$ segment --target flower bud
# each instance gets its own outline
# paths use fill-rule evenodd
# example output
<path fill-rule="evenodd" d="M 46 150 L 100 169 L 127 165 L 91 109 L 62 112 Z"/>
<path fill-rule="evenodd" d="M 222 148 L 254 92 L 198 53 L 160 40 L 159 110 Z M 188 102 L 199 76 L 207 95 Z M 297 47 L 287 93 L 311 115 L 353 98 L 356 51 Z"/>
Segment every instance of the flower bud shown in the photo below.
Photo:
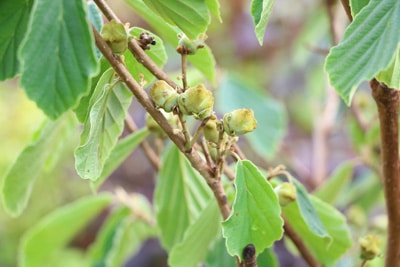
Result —
<path fill-rule="evenodd" d="M 235 110 L 225 114 L 223 118 L 223 122 L 224 130 L 228 135 L 233 136 L 242 135 L 249 132 L 253 131 L 256 127 L 257 126 L 257 122 L 255 118 L 254 119 L 254 114 L 253 110 L 249 109 L 238 109 L 236 110 Z"/>
<path fill-rule="evenodd" d="M 164 81 L 163 80 L 159 80 L 154 83 L 150 89 L 149 92 L 150 97 L 155 104 L 157 108 L 163 108 L 166 112 L 170 112 L 177 106 L 177 102 L 178 94 L 173 88 Z"/>
<path fill-rule="evenodd" d="M 380 254 L 381 241 L 378 236 L 372 235 L 368 235 L 364 237 L 359 239 L 360 249 L 361 247 L 361 253 L 360 257 L 365 260 L 371 260 L 373 259 Z"/>
<path fill-rule="evenodd" d="M 121 23 L 116 22 L 115 20 L 112 20 L 108 23 L 103 25 L 101 32 L 102 37 L 107 43 L 115 54 L 119 55 L 123 54 L 126 50 L 128 46 L 128 42 L 129 38 L 125 26 Z"/>
<path fill-rule="evenodd" d="M 195 40 L 190 40 L 187 36 L 183 34 L 181 36 L 179 33 L 178 37 L 179 39 L 178 46 L 176 50 L 179 54 L 186 55 L 193 55 L 198 51 L 196 50 L 202 48 L 205 46 L 204 42 L 207 37 L 205 34 L 200 35 L 199 39 Z"/>
<path fill-rule="evenodd" d="M 218 123 L 216 119 L 209 119 L 203 129 L 203 134 L 205 139 L 210 142 L 217 144 L 218 142 L 219 137 L 219 133 L 218 129 L 217 124 Z"/>
<path fill-rule="evenodd" d="M 163 130 L 150 114 L 146 113 L 146 119 L 145 117 L 146 125 L 147 129 L 151 132 L 156 134 L 159 138 L 166 138 L 167 136 Z M 178 127 L 178 118 L 171 113 L 166 113 L 165 111 L 161 110 L 160 111 L 167 120 L 172 127 L 174 128 Z"/>
<path fill-rule="evenodd" d="M 207 147 L 209 154 L 212 159 L 213 160 L 215 161 L 217 157 L 217 150 L 216 146 L 209 143 L 207 143 Z"/>
<path fill-rule="evenodd" d="M 178 102 L 179 108 L 182 113 L 186 115 L 193 115 L 195 119 L 202 120 L 211 116 L 213 113 L 214 98 L 211 91 L 207 90 L 203 84 L 200 84 L 195 87 L 189 88 L 183 93 L 179 95 Z"/>
<path fill-rule="evenodd" d="M 365 225 L 366 225 L 368 219 L 367 218 L 365 212 L 360 206 L 356 205 L 353 205 L 349 207 L 347 211 L 347 217 L 349 224 L 353 225 L 356 227 L 361 227 Z"/>
<path fill-rule="evenodd" d="M 283 183 L 274 188 L 274 190 L 278 197 L 279 203 L 281 207 L 284 207 L 297 200 L 296 188 L 295 187 L 292 183 L 286 182 Z"/>

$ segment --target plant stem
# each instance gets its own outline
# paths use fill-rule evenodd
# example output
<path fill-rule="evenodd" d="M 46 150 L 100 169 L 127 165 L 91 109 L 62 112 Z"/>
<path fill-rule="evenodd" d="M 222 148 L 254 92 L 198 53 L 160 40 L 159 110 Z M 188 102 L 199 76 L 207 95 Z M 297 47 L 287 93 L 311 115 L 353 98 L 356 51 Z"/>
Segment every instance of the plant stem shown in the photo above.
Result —
<path fill-rule="evenodd" d="M 183 91 L 186 91 L 187 87 L 187 79 L 186 75 L 187 59 L 187 55 L 185 54 L 181 54 L 181 63 L 182 75 L 182 79 Z"/>
<path fill-rule="evenodd" d="M 365 267 L 368 261 L 369 260 L 363 260 L 363 262 L 362 262 L 360 267 Z"/>
<path fill-rule="evenodd" d="M 208 118 L 204 119 L 196 130 L 196 131 L 193 136 L 191 142 L 191 146 L 193 146 L 197 141 L 203 131 L 204 128 L 210 118 L 209 116 Z"/>
<path fill-rule="evenodd" d="M 385 196 L 388 219 L 388 227 L 385 263 L 386 267 L 398 266 L 400 261 L 400 185 L 399 162 L 398 121 L 399 95 L 399 91 L 390 88 L 374 79 L 370 83 L 372 91 L 372 95 L 377 105 L 380 123 L 381 143 L 381 162 L 383 178 L 383 184 Z"/>
<path fill-rule="evenodd" d="M 189 132 L 186 120 L 183 114 L 179 111 L 178 113 L 178 117 L 182 127 L 182 132 L 184 136 L 185 140 L 185 153 L 186 153 L 190 152 L 192 147 L 191 146 L 191 139 L 190 132 Z"/>
<path fill-rule="evenodd" d="M 303 258 L 307 263 L 310 267 L 319 267 L 320 265 L 313 256 L 307 248 L 303 241 L 301 237 L 297 235 L 297 234 L 287 221 L 285 217 L 283 215 L 282 217 L 284 221 L 284 226 L 283 226 L 285 234 L 289 237 L 297 248 Z"/>

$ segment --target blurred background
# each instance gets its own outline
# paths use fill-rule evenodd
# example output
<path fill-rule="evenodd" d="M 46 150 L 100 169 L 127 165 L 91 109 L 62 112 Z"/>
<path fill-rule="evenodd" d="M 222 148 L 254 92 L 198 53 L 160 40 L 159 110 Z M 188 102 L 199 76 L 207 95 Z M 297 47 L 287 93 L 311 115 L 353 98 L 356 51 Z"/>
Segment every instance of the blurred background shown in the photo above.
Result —
<path fill-rule="evenodd" d="M 206 43 L 211 49 L 217 62 L 217 82 L 212 89 L 217 91 L 228 75 L 264 93 L 269 98 L 281 104 L 284 110 L 281 127 L 282 135 L 273 154 L 267 158 L 261 156 L 244 140 L 239 144 L 248 158 L 266 169 L 283 163 L 311 192 L 325 182 L 338 167 L 345 162 L 351 162 L 353 167 L 346 190 L 336 202 L 336 206 L 349 217 L 349 222 L 361 231 L 371 226 L 382 213 L 381 193 L 376 184 L 379 153 L 377 124 L 375 107 L 369 92 L 369 84 L 363 84 L 355 96 L 352 107 L 347 107 L 330 86 L 324 70 L 324 60 L 331 47 L 349 22 L 340 4 L 335 1 L 304 0 L 292 1 L 276 1 L 265 35 L 264 44 L 260 46 L 254 34 L 254 27 L 250 13 L 251 1 L 235 0 L 220 0 L 223 23 L 214 18 L 210 26 Z M 18 246 L 22 234 L 43 216 L 59 207 L 91 192 L 90 185 L 75 174 L 73 152 L 80 136 L 78 130 L 75 136 L 65 141 L 65 148 L 56 167 L 38 179 L 27 209 L 20 217 L 12 219 L 0 207 L 0 267 L 16 267 Z M 44 117 L 42 113 L 20 88 L 17 78 L 0 83 L 0 139 L 1 143 L 0 178 L 31 139 Z M 113 190 L 119 185 L 127 191 L 144 194 L 151 202 L 154 186 L 155 172 L 141 150 L 137 149 L 104 184 L 100 190 Z M 126 267 L 157 267 L 166 266 L 166 255 L 156 239 L 146 241 L 137 255 L 132 255 Z M 156 32 L 122 0 L 107 0 L 123 21 Z M 94 239 L 102 220 L 101 216 L 72 241 L 71 246 L 85 250 Z M 277 242 L 274 248 L 278 253 L 281 267 L 306 266 L 299 257 L 293 256 L 283 242 Z M 165 70 L 169 73 L 179 73 L 180 58 L 174 51 L 174 45 L 167 43 L 168 61 Z M 140 128 L 144 125 L 144 110 L 133 102 L 130 112 Z M 332 34 L 332 20 L 336 32 Z M 219 99 L 220 106 L 224 104 L 224 99 Z M 351 217 L 354 212 L 359 212 L 357 216 Z M 328 11 L 333 12 L 333 20 Z"/>

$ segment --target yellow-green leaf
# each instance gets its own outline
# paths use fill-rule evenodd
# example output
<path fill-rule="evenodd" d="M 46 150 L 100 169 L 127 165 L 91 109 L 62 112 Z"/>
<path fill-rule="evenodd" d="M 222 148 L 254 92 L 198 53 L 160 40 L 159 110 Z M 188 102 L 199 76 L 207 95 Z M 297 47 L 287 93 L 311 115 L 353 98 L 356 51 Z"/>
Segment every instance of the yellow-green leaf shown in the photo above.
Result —
<path fill-rule="evenodd" d="M 115 78 L 113 69 L 108 69 L 99 81 L 93 94 L 90 101 L 90 111 L 84 123 L 84 129 L 81 135 L 81 141 L 79 146 L 75 152 L 75 166 L 78 173 L 82 178 L 94 180 L 98 179 L 103 171 L 104 165 L 112 150 L 116 144 L 124 126 L 124 121 L 126 114 L 131 102 L 132 96 L 131 92 L 126 88 L 124 84 Z"/>

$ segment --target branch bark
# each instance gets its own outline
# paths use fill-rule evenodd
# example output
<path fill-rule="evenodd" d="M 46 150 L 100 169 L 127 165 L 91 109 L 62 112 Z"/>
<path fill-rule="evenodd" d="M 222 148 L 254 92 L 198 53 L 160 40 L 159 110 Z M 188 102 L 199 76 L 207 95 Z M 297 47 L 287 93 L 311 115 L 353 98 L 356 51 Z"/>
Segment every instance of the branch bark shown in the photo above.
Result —
<path fill-rule="evenodd" d="M 372 91 L 372 95 L 377 105 L 380 123 L 381 143 L 381 162 L 383 178 L 383 184 L 385 196 L 388 219 L 388 233 L 386 249 L 385 262 L 386 267 L 398 266 L 400 261 L 400 183 L 399 162 L 398 121 L 399 95 L 399 91 L 390 88 L 374 79 L 370 83 Z"/>

